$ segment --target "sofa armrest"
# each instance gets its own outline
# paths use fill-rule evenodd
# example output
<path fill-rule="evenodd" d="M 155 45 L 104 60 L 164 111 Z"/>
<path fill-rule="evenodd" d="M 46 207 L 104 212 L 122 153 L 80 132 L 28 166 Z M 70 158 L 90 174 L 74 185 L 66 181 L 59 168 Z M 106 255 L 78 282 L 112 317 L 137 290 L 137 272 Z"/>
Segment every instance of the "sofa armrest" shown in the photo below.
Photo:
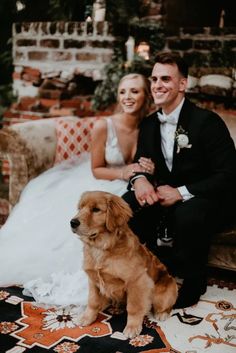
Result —
<path fill-rule="evenodd" d="M 41 119 L 39 120 L 15 124 L 8 128 L 3 128 L 0 132 L 0 158 L 4 160 L 8 160 L 10 169 L 9 184 L 9 199 L 10 207 L 14 206 L 18 200 L 22 190 L 28 182 L 30 180 L 49 168 L 53 165 L 55 157 L 56 145 L 56 138 L 55 119 Z"/>

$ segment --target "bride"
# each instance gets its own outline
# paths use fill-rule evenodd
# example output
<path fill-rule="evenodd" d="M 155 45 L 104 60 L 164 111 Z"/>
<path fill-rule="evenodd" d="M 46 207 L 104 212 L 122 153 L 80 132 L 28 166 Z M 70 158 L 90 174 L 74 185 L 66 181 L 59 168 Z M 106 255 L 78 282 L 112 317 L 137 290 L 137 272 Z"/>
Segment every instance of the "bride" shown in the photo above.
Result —
<path fill-rule="evenodd" d="M 25 188 L 18 203 L 12 211 L 7 221 L 0 231 L 0 257 L 1 261 L 0 274 L 0 286 L 23 285 L 25 294 L 33 296 L 36 301 L 43 303 L 59 305 L 74 304 L 84 304 L 87 299 L 87 278 L 82 268 L 82 244 L 78 238 L 74 236 L 70 228 L 70 221 L 76 213 L 76 209 L 81 193 L 87 190 L 101 190 L 108 191 L 121 196 L 126 190 L 128 179 L 137 171 L 153 172 L 153 163 L 144 157 L 136 164 L 132 163 L 135 152 L 139 125 L 143 117 L 148 113 L 150 102 L 150 95 L 148 79 L 139 74 L 128 74 L 121 79 L 118 88 L 118 96 L 119 110 L 113 116 L 99 119 L 94 126 L 92 133 L 91 153 L 85 153 L 80 157 L 60 164 L 50 169 L 31 181 Z"/>

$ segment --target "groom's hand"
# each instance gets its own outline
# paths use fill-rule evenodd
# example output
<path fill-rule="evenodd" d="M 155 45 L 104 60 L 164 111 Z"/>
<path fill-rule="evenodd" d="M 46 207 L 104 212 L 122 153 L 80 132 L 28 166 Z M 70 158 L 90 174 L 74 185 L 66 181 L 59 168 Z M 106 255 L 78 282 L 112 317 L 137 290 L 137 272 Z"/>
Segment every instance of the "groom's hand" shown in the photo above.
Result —
<path fill-rule="evenodd" d="M 179 201 L 182 201 L 183 198 L 177 188 L 172 187 L 168 185 L 162 185 L 157 188 L 157 194 L 159 201 L 161 205 L 167 207 L 172 205 Z"/>
<path fill-rule="evenodd" d="M 158 201 L 158 197 L 156 192 L 153 186 L 146 178 L 146 177 L 143 176 L 138 178 L 134 181 L 133 187 L 134 185 L 134 189 L 135 195 L 137 200 L 141 206 L 145 206 L 147 204 L 152 205 Z"/>

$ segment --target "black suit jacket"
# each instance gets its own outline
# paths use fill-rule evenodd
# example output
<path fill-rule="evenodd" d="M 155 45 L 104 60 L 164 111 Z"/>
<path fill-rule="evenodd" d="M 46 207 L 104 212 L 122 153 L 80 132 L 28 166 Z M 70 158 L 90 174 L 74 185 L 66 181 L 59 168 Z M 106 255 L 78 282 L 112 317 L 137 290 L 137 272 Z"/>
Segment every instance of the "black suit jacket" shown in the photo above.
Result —
<path fill-rule="evenodd" d="M 173 166 L 171 172 L 167 168 L 161 148 L 160 123 L 155 112 L 143 120 L 140 126 L 140 130 L 137 147 L 137 150 L 134 161 L 136 163 L 141 156 L 151 158 L 155 165 L 155 175 L 150 177 L 148 174 L 145 174 L 152 183 L 157 185 L 166 184 L 176 187 L 185 185 L 192 195 L 214 198 L 224 197 L 226 193 L 231 193 L 235 191 L 236 179 L 236 152 L 234 143 L 223 120 L 215 113 L 198 107 L 186 98 L 180 113 L 177 130 L 181 127 L 187 134 L 192 148 L 182 148 L 178 154 L 176 140 L 174 145 Z"/>

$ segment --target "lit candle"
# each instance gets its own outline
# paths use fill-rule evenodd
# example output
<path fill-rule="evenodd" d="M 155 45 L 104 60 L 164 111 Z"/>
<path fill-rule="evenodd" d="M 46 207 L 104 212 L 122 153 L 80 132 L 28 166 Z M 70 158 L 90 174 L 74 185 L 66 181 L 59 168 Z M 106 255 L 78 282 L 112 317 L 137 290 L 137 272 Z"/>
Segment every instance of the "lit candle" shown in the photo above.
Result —
<path fill-rule="evenodd" d="M 100 22 L 105 20 L 105 13 L 106 11 L 105 2 L 100 0 L 97 0 L 93 5 L 93 20 L 96 22 Z"/>
<path fill-rule="evenodd" d="M 134 54 L 135 41 L 133 37 L 131 36 L 129 36 L 129 37 L 125 44 L 126 46 L 126 57 L 128 62 L 131 62 L 133 60 Z"/>

